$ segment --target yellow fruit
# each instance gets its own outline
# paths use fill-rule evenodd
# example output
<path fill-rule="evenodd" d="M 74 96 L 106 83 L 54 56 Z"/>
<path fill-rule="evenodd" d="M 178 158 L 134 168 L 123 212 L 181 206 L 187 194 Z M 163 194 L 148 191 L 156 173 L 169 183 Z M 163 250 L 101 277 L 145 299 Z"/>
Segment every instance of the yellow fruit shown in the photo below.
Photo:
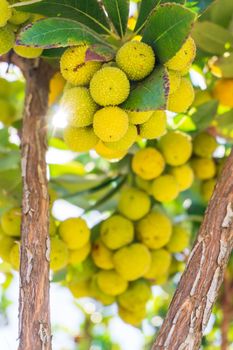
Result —
<path fill-rule="evenodd" d="M 166 247 L 172 253 L 177 253 L 181 252 L 186 248 L 189 246 L 189 240 L 190 236 L 189 232 L 185 228 L 180 225 L 174 225 L 172 231 L 172 235 Z"/>
<path fill-rule="evenodd" d="M 134 243 L 120 249 L 114 254 L 113 259 L 114 265 L 116 270 L 122 277 L 124 279 L 128 281 L 133 281 L 143 276 L 149 269 L 151 262 L 151 255 L 149 249 L 145 245 L 138 243 Z"/>
<path fill-rule="evenodd" d="M 110 305 L 114 303 L 115 301 L 115 296 L 104 293 L 99 287 L 97 281 L 97 275 L 94 275 L 91 282 L 91 288 L 94 298 L 99 301 L 104 305 Z"/>
<path fill-rule="evenodd" d="M 155 179 L 152 184 L 152 194 L 155 199 L 160 202 L 169 202 L 175 199 L 179 194 L 179 186 L 174 176 L 173 175 L 165 174 Z"/>
<path fill-rule="evenodd" d="M 126 290 L 128 286 L 128 282 L 121 277 L 117 272 L 113 270 L 107 271 L 101 270 L 97 275 L 97 284 L 101 291 L 108 295 L 114 296 L 118 295 L 122 293 Z"/>
<path fill-rule="evenodd" d="M 217 182 L 215 178 L 213 178 L 208 180 L 207 180 L 202 183 L 201 188 L 201 194 L 204 200 L 207 202 L 211 199 L 216 183 Z"/>
<path fill-rule="evenodd" d="M 181 76 L 180 72 L 172 70 L 170 70 L 168 71 L 169 83 L 169 93 L 172 94 L 179 88 L 181 81 Z"/>
<path fill-rule="evenodd" d="M 118 107 L 114 107 L 106 107 L 99 110 L 95 113 L 93 122 L 94 132 L 102 141 L 107 142 L 112 142 L 120 140 L 126 133 L 128 129 L 129 124 L 128 117 L 127 113 L 122 109 Z"/>
<path fill-rule="evenodd" d="M 133 145 L 137 138 L 137 129 L 135 125 L 131 124 L 130 123 L 127 131 L 125 135 L 119 140 L 115 142 L 107 142 L 106 145 L 109 148 L 116 151 L 125 151 L 127 150 Z"/>
<path fill-rule="evenodd" d="M 85 62 L 85 57 L 88 46 L 84 43 L 78 46 L 69 48 L 65 51 L 61 57 L 60 63 L 60 67 L 61 73 L 65 79 L 69 82 L 74 85 L 78 85 L 83 86 L 88 84 L 95 73 L 101 66 L 100 62 L 91 61 Z"/>
<path fill-rule="evenodd" d="M 18 271 L 20 266 L 20 245 L 17 241 L 13 246 L 10 251 L 10 257 L 9 255 L 10 262 L 13 268 Z"/>
<path fill-rule="evenodd" d="M 15 111 L 11 104 L 7 100 L 6 98 L 0 98 L 0 112 L 1 110 L 0 116 L 0 120 L 4 125 L 9 126 L 11 125 L 14 120 L 15 116 Z"/>
<path fill-rule="evenodd" d="M 75 265 L 79 264 L 85 260 L 89 254 L 91 250 L 91 244 L 90 242 L 86 242 L 88 243 L 86 244 L 82 247 L 80 249 L 72 250 L 69 251 L 69 262 L 71 265 Z"/>
<path fill-rule="evenodd" d="M 95 133 L 94 132 L 92 127 L 90 125 L 89 127 L 77 128 L 70 126 L 68 126 L 64 131 L 64 140 L 69 149 L 76 152 L 86 152 L 94 148 L 97 144 L 99 140 Z"/>
<path fill-rule="evenodd" d="M 25 12 L 21 11 L 18 11 L 14 9 L 12 9 L 12 15 L 10 19 L 9 20 L 10 23 L 15 25 L 19 25 L 25 23 L 30 17 L 30 13 Z"/>
<path fill-rule="evenodd" d="M 113 264 L 113 252 L 106 247 L 103 242 L 99 239 L 98 239 L 93 243 L 92 248 L 91 255 L 94 262 L 96 266 L 102 269 L 107 270 L 113 269 L 114 265 Z"/>
<path fill-rule="evenodd" d="M 142 178 L 146 180 L 150 180 L 155 178 L 159 176 L 163 171 L 165 167 L 165 162 L 163 157 L 159 151 L 151 147 L 147 147 L 147 148 L 139 150 L 134 156 L 132 162 L 132 168 L 135 173 Z"/>
<path fill-rule="evenodd" d="M 90 92 L 92 97 L 99 105 L 103 106 L 116 105 L 120 104 L 126 100 L 129 94 L 130 90 L 130 84 L 128 79 L 126 75 L 123 71 L 118 68 L 114 67 L 104 67 L 95 73 L 90 83 Z"/>
<path fill-rule="evenodd" d="M 221 79 L 217 81 L 213 90 L 213 97 L 218 100 L 219 100 L 220 103 L 225 106 L 232 107 L 233 109 L 233 79 Z"/>
<path fill-rule="evenodd" d="M 194 40 L 190 37 L 188 37 L 188 38 L 185 42 L 181 48 L 176 54 L 174 57 L 173 57 L 165 64 L 167 68 L 173 70 L 177 71 L 181 71 L 187 68 L 193 61 L 195 57 L 196 53 L 196 46 Z"/>
<path fill-rule="evenodd" d="M 51 216 L 50 215 L 49 224 L 49 232 L 50 236 L 55 236 L 57 229 L 57 227 L 55 219 Z"/>
<path fill-rule="evenodd" d="M 134 229 L 133 225 L 130 220 L 127 219 L 122 216 L 118 215 L 113 215 L 102 223 L 101 226 L 100 231 L 100 235 L 103 242 L 107 247 L 114 250 L 119 248 L 127 244 L 131 243 L 134 237 Z"/>
<path fill-rule="evenodd" d="M 154 67 L 155 63 L 155 56 L 153 51 L 151 47 L 144 43 L 136 41 L 132 41 L 124 44 L 118 51 L 116 57 L 116 62 L 119 67 L 125 72 L 130 80 L 140 80 L 144 78 L 149 75 L 152 71 Z"/>
<path fill-rule="evenodd" d="M 3 230 L 5 234 L 11 236 L 20 237 L 21 216 L 21 209 L 19 208 L 13 208 L 6 211 L 2 214 L 1 221 L 2 230 Z"/>
<path fill-rule="evenodd" d="M 208 158 L 195 158 L 191 160 L 191 166 L 194 172 L 195 177 L 199 178 L 197 179 L 205 180 L 209 179 L 215 176 L 216 172 L 216 166 L 213 160 Z"/>
<path fill-rule="evenodd" d="M 87 259 L 74 268 L 69 266 L 67 272 L 66 279 L 68 282 L 71 281 L 86 281 L 92 279 L 95 274 L 97 271 L 98 270 L 91 257 L 89 256 L 88 255 Z"/>
<path fill-rule="evenodd" d="M 12 14 L 12 10 L 11 10 L 9 2 L 5 0 L 0 0 L 0 7 L 1 11 L 0 16 L 0 27 L 4 27 L 5 26 L 7 22 L 10 18 Z"/>
<path fill-rule="evenodd" d="M 140 112 L 134 111 L 127 111 L 129 118 L 129 122 L 136 125 L 144 123 L 149 120 L 153 113 L 153 111 L 144 111 Z"/>
<path fill-rule="evenodd" d="M 169 165 L 176 166 L 182 165 L 187 162 L 190 157 L 192 153 L 192 144 L 191 139 L 187 134 L 179 132 L 180 131 L 170 131 L 165 135 L 161 137 L 159 144 L 163 155 L 166 161 Z"/>
<path fill-rule="evenodd" d="M 7 236 L 1 232 L 1 233 L 0 234 L 0 258 L 9 263 L 10 263 L 10 252 L 12 248 L 14 245 L 14 241 L 11 237 Z M 1 231 L 1 227 L 0 226 L 0 231 Z"/>
<path fill-rule="evenodd" d="M 121 192 L 118 204 L 118 208 L 121 213 L 129 219 L 132 220 L 139 220 L 149 212 L 151 205 L 150 197 L 143 191 L 140 190 L 136 188 L 127 188 Z"/>
<path fill-rule="evenodd" d="M 0 28 L 0 55 L 3 55 L 7 53 L 13 48 L 15 40 L 15 35 L 13 31 L 9 26 L 4 26 L 6 27 Z"/>
<path fill-rule="evenodd" d="M 151 194 L 151 187 L 152 181 L 149 181 L 145 180 L 138 176 L 136 176 L 135 179 L 135 183 L 138 188 L 146 192 L 146 193 Z"/>
<path fill-rule="evenodd" d="M 96 146 L 95 145 L 95 150 L 98 155 L 106 159 L 111 160 L 118 160 L 122 158 L 126 155 L 127 151 L 125 150 L 114 150 L 109 148 L 101 141 L 100 140 Z"/>
<path fill-rule="evenodd" d="M 88 89 L 84 87 L 75 87 L 65 91 L 61 103 L 61 107 L 67 117 L 68 122 L 70 126 L 77 127 L 83 127 L 88 126 L 92 124 L 94 115 L 98 108 L 97 104 L 93 100 Z"/>
<path fill-rule="evenodd" d="M 210 101 L 212 98 L 212 97 L 209 91 L 207 90 L 199 90 L 195 91 L 195 98 L 193 104 L 194 107 L 197 107 L 205 103 Z"/>
<path fill-rule="evenodd" d="M 159 249 L 151 252 L 152 261 L 150 267 L 148 271 L 144 276 L 145 278 L 156 281 L 156 280 L 160 280 L 162 277 L 167 275 L 171 264 L 172 258 L 171 254 L 166 250 L 164 249 Z"/>
<path fill-rule="evenodd" d="M 139 134 L 142 138 L 149 139 L 154 139 L 160 137 L 166 133 L 166 113 L 163 111 L 155 111 L 149 119 L 149 120 L 139 126 Z"/>
<path fill-rule="evenodd" d="M 64 89 L 65 85 L 65 81 L 60 72 L 56 72 L 50 81 L 49 90 L 49 97 L 48 102 L 49 106 L 50 106 L 56 102 L 61 95 Z"/>
<path fill-rule="evenodd" d="M 68 287 L 75 298 L 89 297 L 93 297 L 93 293 L 91 288 L 91 284 L 89 280 L 77 281 L 72 281 L 72 280 L 68 283 Z"/>
<path fill-rule="evenodd" d="M 11 84 L 13 83 L 7 82 L 9 81 L 5 79 L 0 77 L 0 97 L 5 97 L 6 99 L 9 95 L 11 91 L 10 92 L 11 88 Z M 0 31 L 1 33 L 1 28 Z"/>
<path fill-rule="evenodd" d="M 192 184 L 194 179 L 194 174 L 192 168 L 187 164 L 185 164 L 177 167 L 173 167 L 170 169 L 170 173 L 174 176 L 179 187 L 179 191 L 184 191 L 191 187 Z"/>
<path fill-rule="evenodd" d="M 34 47 L 30 47 L 22 46 L 15 45 L 13 48 L 16 54 L 17 53 L 19 56 L 30 59 L 36 58 L 42 55 L 43 49 Z"/>
<path fill-rule="evenodd" d="M 118 311 L 119 315 L 123 321 L 133 326 L 140 326 L 141 323 L 146 316 L 146 311 L 145 307 L 138 310 L 136 311 L 138 312 L 132 312 L 125 309 L 121 307 L 119 307 Z"/>
<path fill-rule="evenodd" d="M 141 279 L 130 283 L 129 286 L 125 292 L 118 296 L 117 300 L 120 307 L 132 312 L 136 312 L 145 307 L 145 305 L 150 298 L 152 293 L 149 284 L 145 281 Z"/>
<path fill-rule="evenodd" d="M 81 248 L 85 246 L 88 242 L 90 238 L 90 229 L 89 229 L 85 220 L 81 218 L 70 218 L 60 223 L 59 230 L 60 235 L 63 240 L 67 245 L 67 247 L 71 250 L 76 250 Z"/>
<path fill-rule="evenodd" d="M 150 212 L 147 216 L 139 221 L 136 226 L 136 230 L 137 238 L 150 249 L 158 249 L 166 245 L 171 237 L 172 229 L 172 225 L 170 220 L 165 214 L 158 212 Z"/>
<path fill-rule="evenodd" d="M 213 136 L 206 132 L 202 132 L 194 137 L 193 142 L 193 151 L 195 155 L 206 158 L 210 158 L 216 149 L 218 145 L 216 140 Z"/>
<path fill-rule="evenodd" d="M 167 109 L 170 111 L 178 113 L 182 113 L 186 112 L 188 108 L 192 105 L 195 96 L 193 87 L 190 81 L 186 78 L 182 77 L 181 80 L 180 84 L 176 91 L 168 96 Z"/>
<path fill-rule="evenodd" d="M 50 266 L 51 270 L 56 271 L 57 271 L 65 267 L 68 263 L 68 250 L 67 246 L 62 240 L 57 237 L 51 237 L 51 245 L 50 262 Z"/>

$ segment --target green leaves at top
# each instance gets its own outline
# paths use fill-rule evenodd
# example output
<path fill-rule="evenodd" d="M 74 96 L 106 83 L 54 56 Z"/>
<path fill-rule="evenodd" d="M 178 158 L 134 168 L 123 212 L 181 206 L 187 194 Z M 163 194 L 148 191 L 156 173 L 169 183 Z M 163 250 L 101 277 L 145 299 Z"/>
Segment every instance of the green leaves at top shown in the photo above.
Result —
<path fill-rule="evenodd" d="M 166 102 L 169 90 L 168 77 L 166 69 L 163 67 L 156 67 L 152 74 L 141 82 L 136 84 L 132 89 L 128 99 L 122 104 L 122 107 L 127 110 L 144 111 L 154 110 L 159 109 L 166 109 Z"/>
<path fill-rule="evenodd" d="M 129 0 L 102 0 L 104 6 L 107 12 L 109 17 L 113 24 L 118 34 L 119 34 L 122 38 L 125 33 L 127 26 L 128 17 L 129 13 Z"/>
<path fill-rule="evenodd" d="M 146 24 L 143 35 L 142 41 L 152 46 L 155 52 L 156 57 L 158 57 L 161 63 L 165 63 L 177 53 L 182 46 L 191 31 L 191 29 L 196 17 L 195 13 L 184 7 L 178 4 L 172 4 L 168 3 L 157 7 L 153 13 L 149 18 Z"/>

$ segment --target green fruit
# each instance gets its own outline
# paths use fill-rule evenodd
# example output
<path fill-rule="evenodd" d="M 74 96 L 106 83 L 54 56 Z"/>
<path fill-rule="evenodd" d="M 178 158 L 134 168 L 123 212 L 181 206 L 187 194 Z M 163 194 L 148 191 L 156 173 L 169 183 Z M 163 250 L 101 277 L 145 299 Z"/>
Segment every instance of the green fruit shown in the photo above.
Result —
<path fill-rule="evenodd" d="M 60 270 L 65 267 L 68 263 L 68 249 L 66 245 L 62 240 L 57 237 L 52 237 L 51 240 L 51 245 L 50 262 L 50 266 L 51 270 L 56 271 Z"/>
<path fill-rule="evenodd" d="M 5 0 L 0 0 L 0 7 L 1 11 L 0 16 L 0 27 L 4 27 L 5 26 L 7 22 L 10 18 L 12 14 L 12 13 L 9 2 Z"/>
<path fill-rule="evenodd" d="M 11 26 L 8 26 L 0 28 L 0 55 L 3 55 L 7 53 L 13 48 L 15 40 L 15 35 L 13 31 L 10 27 Z"/>
<path fill-rule="evenodd" d="M 11 237 L 7 236 L 4 234 L 0 233 L 0 257 L 5 261 L 9 263 L 10 263 L 10 252 L 12 248 L 14 245 L 14 241 Z M 0 230 L 1 232 L 1 228 L 0 226 Z"/>
<path fill-rule="evenodd" d="M 20 266 L 20 245 L 17 241 L 17 243 L 14 243 L 14 244 L 10 251 L 10 262 L 13 268 L 18 271 Z"/>
<path fill-rule="evenodd" d="M 20 56 L 24 58 L 32 59 L 37 58 L 42 55 L 43 49 L 35 47 L 17 46 L 16 44 L 14 47 L 15 54 L 16 53 Z"/>
<path fill-rule="evenodd" d="M 129 286 L 125 292 L 118 296 L 118 302 L 121 307 L 127 310 L 132 312 L 136 312 L 140 310 L 141 308 L 145 307 L 145 305 L 150 298 L 152 293 L 149 284 L 145 281 L 141 279 L 130 283 Z"/>
<path fill-rule="evenodd" d="M 195 177 L 196 177 L 201 180 L 206 180 L 211 178 L 215 176 L 216 172 L 216 167 L 215 163 L 213 159 L 205 158 L 193 158 L 191 162 L 191 166 L 194 172 Z"/>
<path fill-rule="evenodd" d="M 13 208 L 4 212 L 1 218 L 1 225 L 4 232 L 7 235 L 15 237 L 20 237 L 21 216 L 21 209 L 19 208 Z"/>
<path fill-rule="evenodd" d="M 167 249 L 172 253 L 177 253 L 181 252 L 186 248 L 188 247 L 189 243 L 190 235 L 188 231 L 183 227 L 180 225 L 175 225 L 174 227 L 173 225 L 172 234 L 170 240 L 167 245 Z"/>
<path fill-rule="evenodd" d="M 193 144 L 193 151 L 195 155 L 205 158 L 211 158 L 218 145 L 216 140 L 215 137 L 214 137 L 206 132 L 203 132 L 194 137 Z"/>

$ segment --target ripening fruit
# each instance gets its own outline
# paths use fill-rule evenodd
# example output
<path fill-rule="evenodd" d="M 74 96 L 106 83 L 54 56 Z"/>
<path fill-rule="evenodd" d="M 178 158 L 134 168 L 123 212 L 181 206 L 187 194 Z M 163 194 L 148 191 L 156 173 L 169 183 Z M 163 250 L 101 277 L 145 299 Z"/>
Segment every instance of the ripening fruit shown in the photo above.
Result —
<path fill-rule="evenodd" d="M 193 151 L 195 155 L 206 158 L 211 158 L 218 145 L 216 140 L 213 136 L 206 132 L 202 132 L 195 136 L 193 140 Z"/>
<path fill-rule="evenodd" d="M 16 241 L 10 251 L 10 257 L 9 255 L 10 262 L 13 268 L 18 271 L 20 266 L 20 244 L 17 242 Z"/>
<path fill-rule="evenodd" d="M 216 183 L 216 178 L 213 178 L 202 182 L 201 187 L 201 194 L 204 200 L 207 202 L 211 199 Z"/>
<path fill-rule="evenodd" d="M 94 148 L 97 154 L 102 157 L 109 160 L 117 160 L 121 159 L 126 155 L 127 151 L 125 150 L 115 150 L 108 147 L 101 141 L 99 141 L 95 147 L 96 148 Z M 114 143 L 115 145 L 115 142 Z"/>
<path fill-rule="evenodd" d="M 92 97 L 98 104 L 102 106 L 117 105 L 123 103 L 127 98 L 129 94 L 130 90 L 130 84 L 128 79 L 125 73 L 121 69 L 114 67 L 104 67 L 95 73 L 90 83 L 90 92 Z"/>
<path fill-rule="evenodd" d="M 135 125 L 131 124 L 130 123 L 127 131 L 125 135 L 119 140 L 115 142 L 109 142 L 105 143 L 106 146 L 111 149 L 117 151 L 125 151 L 127 150 L 133 145 L 137 138 L 137 129 Z"/>
<path fill-rule="evenodd" d="M 107 142 L 114 142 L 120 140 L 126 133 L 128 129 L 129 123 L 128 116 L 126 112 L 121 108 L 117 107 L 109 106 L 111 107 L 106 107 L 99 110 L 95 113 L 93 123 L 94 132 L 102 141 Z"/>
<path fill-rule="evenodd" d="M 155 112 L 151 111 L 127 111 L 129 118 L 129 122 L 136 125 L 144 123 L 149 120 L 149 119 L 152 115 Z"/>
<path fill-rule="evenodd" d="M 65 51 L 61 57 L 60 63 L 60 67 L 61 73 L 66 80 L 70 83 L 74 85 L 84 86 L 88 84 L 95 73 L 101 66 L 101 62 L 91 61 L 85 62 L 85 57 L 88 46 L 84 43 L 78 46 L 69 48 Z"/>
<path fill-rule="evenodd" d="M 193 61 L 195 57 L 196 53 L 196 46 L 194 40 L 189 36 L 181 48 L 176 54 L 174 57 L 173 57 L 165 64 L 167 68 L 173 70 L 177 71 L 181 71 L 187 68 Z"/>
<path fill-rule="evenodd" d="M 173 94 L 179 87 L 181 82 L 181 76 L 180 72 L 172 70 L 170 70 L 168 71 L 169 85 L 169 94 Z"/>
<path fill-rule="evenodd" d="M 160 137 L 166 133 L 166 113 L 163 111 L 155 111 L 151 116 L 148 121 L 147 121 L 139 126 L 139 135 L 143 138 L 150 140 L 150 139 L 154 139 Z"/>
<path fill-rule="evenodd" d="M 170 111 L 178 113 L 182 113 L 186 112 L 188 108 L 192 105 L 195 96 L 193 87 L 190 81 L 186 78 L 182 77 L 181 80 L 180 84 L 176 91 L 168 96 L 167 109 Z"/>
<path fill-rule="evenodd" d="M 156 281 L 158 279 L 159 281 L 161 277 L 166 276 L 169 270 L 171 264 L 172 258 L 171 254 L 166 250 L 164 249 L 159 249 L 151 252 L 152 261 L 150 267 L 148 271 L 144 276 L 145 278 Z"/>
<path fill-rule="evenodd" d="M 12 15 L 10 19 L 9 20 L 10 23 L 15 25 L 19 25 L 25 23 L 30 17 L 30 13 L 25 12 L 16 10 L 17 9 L 12 9 Z"/>
<path fill-rule="evenodd" d="M 174 166 L 178 166 L 183 164 L 187 162 L 190 157 L 192 153 L 192 145 L 191 138 L 187 134 L 177 131 L 171 131 L 166 134 L 167 135 L 162 136 L 159 142 L 160 147 L 163 155 L 165 159 L 168 164 Z"/>
<path fill-rule="evenodd" d="M 140 220 L 136 225 L 136 230 L 137 238 L 150 249 L 158 249 L 166 245 L 171 237 L 172 229 L 172 225 L 170 220 L 165 214 L 158 212 L 153 211 L 149 213 L 146 217 Z"/>
<path fill-rule="evenodd" d="M 172 235 L 166 247 L 171 253 L 177 253 L 181 252 L 186 248 L 188 247 L 189 243 L 190 234 L 189 233 L 185 228 L 180 225 L 176 224 L 178 225 L 174 225 L 172 229 Z"/>
<path fill-rule="evenodd" d="M 122 277 L 124 279 L 128 281 L 133 281 L 143 276 L 149 269 L 151 262 L 151 255 L 149 249 L 143 244 L 137 243 L 133 243 L 133 244 L 123 247 L 116 252 L 113 257 L 114 266 L 116 270 Z"/>
<path fill-rule="evenodd" d="M 48 105 L 50 106 L 56 102 L 61 95 L 64 89 L 65 85 L 65 81 L 60 72 L 56 72 L 58 73 L 55 73 L 50 81 L 49 90 L 49 94 Z"/>
<path fill-rule="evenodd" d="M 100 231 L 100 235 L 103 242 L 107 247 L 114 250 L 114 249 L 118 249 L 123 246 L 127 244 L 131 243 L 134 237 L 134 229 L 133 225 L 130 220 L 127 219 L 120 215 L 113 215 L 102 223 L 101 226 Z"/>
<path fill-rule="evenodd" d="M 140 325 L 143 320 L 146 316 L 146 311 L 145 307 L 141 308 L 136 312 L 132 312 L 123 308 L 120 306 L 118 310 L 118 313 L 120 317 L 123 321 L 136 327 Z"/>
<path fill-rule="evenodd" d="M 160 176 L 153 181 L 152 185 L 152 189 L 151 189 L 153 197 L 158 201 L 161 202 L 169 202 L 175 199 L 179 194 L 179 186 L 174 176 L 169 174 L 165 174 Z"/>
<path fill-rule="evenodd" d="M 90 125 L 89 127 L 77 128 L 70 126 L 68 126 L 64 131 L 64 140 L 69 149 L 76 152 L 86 152 L 94 148 L 97 144 L 99 140 L 95 133 L 94 132 L 92 127 Z"/>
<path fill-rule="evenodd" d="M 11 10 L 9 2 L 5 0 L 0 0 L 0 7 L 1 11 L 0 16 L 0 27 L 4 27 L 7 23 L 7 22 L 10 18 L 12 14 L 12 10 Z"/>
<path fill-rule="evenodd" d="M 30 47 L 22 46 L 15 45 L 13 48 L 15 52 L 16 53 L 20 56 L 24 58 L 32 59 L 41 56 L 43 49 L 34 47 Z"/>
<path fill-rule="evenodd" d="M 69 262 L 71 265 L 75 265 L 79 264 L 85 260 L 89 254 L 91 250 L 91 243 L 89 242 L 87 242 L 84 246 L 78 249 L 74 250 L 70 250 L 69 253 Z"/>
<path fill-rule="evenodd" d="M 1 219 L 1 223 L 2 229 L 6 235 L 12 236 L 15 237 L 20 237 L 21 216 L 21 209 L 19 208 L 11 208 L 3 213 Z"/>
<path fill-rule="evenodd" d="M 151 187 L 152 181 L 149 181 L 145 180 L 138 176 L 136 176 L 135 179 L 135 183 L 138 188 L 144 191 L 150 195 L 151 193 Z"/>
<path fill-rule="evenodd" d="M 69 256 L 67 245 L 60 239 L 57 237 L 51 237 L 51 243 L 50 262 L 50 266 L 51 270 L 56 271 L 57 271 L 63 268 L 68 264 L 68 260 Z"/>
<path fill-rule="evenodd" d="M 219 100 L 220 103 L 225 106 L 232 107 L 233 109 L 233 80 L 232 78 L 230 79 L 221 79 L 217 81 L 213 90 L 213 97 L 218 100 Z"/>
<path fill-rule="evenodd" d="M 97 284 L 101 291 L 108 295 L 114 296 L 118 295 L 122 293 L 126 290 L 128 286 L 128 282 L 121 277 L 115 270 L 106 271 L 103 270 L 97 273 Z"/>
<path fill-rule="evenodd" d="M 175 177 L 177 184 L 178 182 L 179 191 L 184 191 L 191 187 L 192 184 L 194 179 L 194 174 L 192 169 L 188 164 L 184 164 L 184 165 L 173 167 L 170 169 L 170 173 Z"/>
<path fill-rule="evenodd" d="M 116 62 L 119 67 L 125 72 L 130 80 L 140 80 L 144 78 L 149 75 L 152 71 L 154 67 L 155 63 L 155 56 L 153 51 L 151 47 L 144 43 L 136 41 L 132 41 L 124 44 L 118 51 L 116 57 Z"/>
<path fill-rule="evenodd" d="M 165 167 L 165 162 L 163 157 L 161 153 L 157 150 L 151 147 L 147 147 L 147 148 L 139 150 L 134 156 L 132 160 L 132 168 L 135 173 L 142 178 L 146 180 L 150 180 L 155 178 L 159 176 L 163 171 Z"/>
<path fill-rule="evenodd" d="M 75 298 L 89 297 L 93 297 L 93 292 L 91 288 L 91 282 L 88 280 L 75 281 L 71 280 L 68 284 L 68 287 Z"/>
<path fill-rule="evenodd" d="M 99 301 L 104 305 L 110 305 L 114 303 L 115 301 L 115 296 L 104 293 L 99 287 L 97 281 L 97 275 L 95 275 L 92 277 L 91 284 L 91 288 L 94 298 Z"/>
<path fill-rule="evenodd" d="M 0 55 L 6 54 L 8 52 L 13 48 L 15 40 L 15 35 L 11 27 L 10 26 L 6 26 L 2 28 L 0 28 Z"/>
<path fill-rule="evenodd" d="M 151 295 L 151 290 L 149 285 L 147 281 L 140 279 L 141 280 L 134 281 L 129 284 L 129 286 L 125 292 L 118 296 L 117 300 L 120 307 L 132 312 L 136 312 L 145 306 L 148 300 L 150 299 Z"/>
<path fill-rule="evenodd" d="M 151 205 L 150 197 L 143 191 L 140 190 L 136 188 L 127 188 L 121 192 L 118 204 L 118 208 L 121 214 L 122 214 L 131 220 L 139 220 L 149 212 Z"/>
<path fill-rule="evenodd" d="M 0 234 L 0 257 L 2 260 L 10 263 L 10 260 L 9 255 L 11 250 L 14 245 L 14 241 L 11 237 L 7 236 L 3 233 L 3 235 L 2 232 Z M 0 226 L 0 231 L 1 231 L 1 227 Z"/>
<path fill-rule="evenodd" d="M 60 235 L 63 240 L 67 245 L 67 247 L 71 250 L 76 250 L 81 248 L 87 244 L 90 238 L 90 229 L 89 229 L 85 220 L 81 218 L 70 218 L 60 223 L 59 230 Z"/>
<path fill-rule="evenodd" d="M 103 242 L 99 239 L 98 239 L 92 244 L 92 248 L 91 255 L 93 260 L 96 266 L 102 269 L 107 270 L 113 269 L 114 265 L 113 264 L 113 252 L 106 247 Z"/>
<path fill-rule="evenodd" d="M 195 177 L 196 177 L 201 180 L 206 180 L 211 178 L 215 176 L 216 172 L 216 166 L 214 161 L 212 160 L 214 159 L 204 158 L 195 158 L 191 160 L 191 166 L 194 172 Z"/>

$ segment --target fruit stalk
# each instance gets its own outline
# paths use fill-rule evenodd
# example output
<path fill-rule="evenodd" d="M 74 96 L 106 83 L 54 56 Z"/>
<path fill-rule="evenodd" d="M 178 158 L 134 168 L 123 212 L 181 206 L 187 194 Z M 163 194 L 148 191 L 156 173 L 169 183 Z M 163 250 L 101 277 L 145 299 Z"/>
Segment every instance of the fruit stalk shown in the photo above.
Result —
<path fill-rule="evenodd" d="M 211 311 L 218 294 L 219 289 L 222 283 L 225 269 L 231 252 L 233 247 L 233 149 L 223 169 L 223 170 L 215 189 L 207 210 L 196 241 L 190 255 L 188 263 L 172 301 L 167 315 L 154 344 L 152 350 L 159 350 L 163 349 L 170 350 L 196 350 L 200 348 L 201 340 L 211 314 Z"/>

